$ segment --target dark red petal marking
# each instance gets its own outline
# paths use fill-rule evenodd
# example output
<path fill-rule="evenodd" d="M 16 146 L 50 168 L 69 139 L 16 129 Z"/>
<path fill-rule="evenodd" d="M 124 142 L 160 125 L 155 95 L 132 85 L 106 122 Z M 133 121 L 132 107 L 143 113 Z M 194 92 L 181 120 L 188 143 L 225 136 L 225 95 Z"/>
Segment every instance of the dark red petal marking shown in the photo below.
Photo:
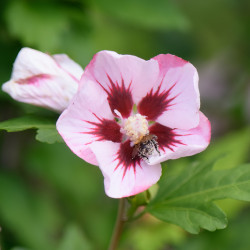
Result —
<path fill-rule="evenodd" d="M 117 122 L 113 120 L 104 119 L 99 118 L 98 116 L 94 114 L 96 118 L 100 121 L 99 123 L 97 122 L 85 121 L 88 123 L 95 126 L 95 127 L 89 129 L 92 131 L 86 132 L 82 132 L 86 134 L 91 134 L 95 136 L 96 136 L 96 141 L 101 141 L 106 140 L 114 142 L 121 142 L 122 140 L 122 133 L 120 132 L 120 128 L 121 128 Z"/>
<path fill-rule="evenodd" d="M 173 149 L 174 146 L 178 146 L 178 144 L 185 145 L 187 145 L 183 143 L 179 140 L 175 138 L 181 135 L 176 134 L 174 129 L 169 128 L 158 123 L 156 123 L 149 127 L 150 134 L 156 135 L 158 137 L 157 140 L 159 147 L 159 149 L 163 150 L 165 153 L 165 148 L 167 148 L 171 150 L 171 151 L 175 151 Z"/>
<path fill-rule="evenodd" d="M 171 102 L 177 97 L 175 96 L 169 99 L 169 95 L 176 84 L 177 83 L 173 84 L 173 85 L 170 89 L 161 91 L 161 90 L 162 82 L 158 87 L 154 94 L 153 91 L 153 87 L 150 91 L 140 102 L 137 107 L 140 114 L 141 114 L 147 117 L 147 120 L 155 120 L 166 111 L 170 107 L 174 105 L 175 104 Z"/>
<path fill-rule="evenodd" d="M 133 101 L 130 86 L 131 88 L 131 82 L 128 87 L 126 89 L 123 78 L 121 78 L 121 84 L 119 84 L 116 80 L 116 83 L 111 79 L 109 75 L 107 75 L 110 85 L 108 86 L 108 90 L 103 87 L 100 82 L 98 82 L 100 85 L 108 95 L 108 100 L 110 108 L 114 115 L 114 116 L 118 116 L 117 115 L 114 111 L 115 109 L 119 111 L 123 117 L 123 118 L 127 118 L 130 116 L 132 109 L 133 105 Z"/>
<path fill-rule="evenodd" d="M 136 169 L 136 165 L 139 165 L 140 167 L 140 163 L 141 159 L 137 156 L 132 159 L 133 146 L 132 148 L 130 145 L 130 141 L 128 140 L 123 143 L 120 144 L 120 148 L 118 152 L 117 153 L 117 158 L 114 160 L 118 160 L 118 163 L 115 169 L 116 171 L 119 167 L 123 168 L 123 178 L 125 175 L 127 170 L 131 168 L 131 166 L 134 170 L 135 173 Z"/>
<path fill-rule="evenodd" d="M 36 84 L 41 80 L 46 80 L 52 78 L 52 76 L 48 74 L 38 74 L 30 77 L 29 77 L 21 79 L 18 79 L 16 82 L 19 84 L 23 84 L 21 85 L 27 84 L 31 84 L 29 85 Z"/>

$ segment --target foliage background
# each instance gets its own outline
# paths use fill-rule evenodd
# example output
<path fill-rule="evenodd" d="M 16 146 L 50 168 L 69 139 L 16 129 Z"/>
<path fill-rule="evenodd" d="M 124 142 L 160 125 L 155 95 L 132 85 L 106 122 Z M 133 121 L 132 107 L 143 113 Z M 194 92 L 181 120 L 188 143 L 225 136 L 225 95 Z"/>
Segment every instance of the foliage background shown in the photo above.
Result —
<path fill-rule="evenodd" d="M 215 167 L 219 168 L 231 168 L 242 162 L 249 162 L 250 134 L 249 130 L 250 114 L 250 56 L 250 2 L 246 0 L 215 0 L 207 1 L 191 0 L 187 1 L 113 0 L 1 0 L 0 8 L 0 84 L 10 79 L 12 65 L 19 50 L 25 46 L 51 53 L 65 53 L 84 67 L 88 64 L 94 54 L 103 49 L 113 50 L 119 53 L 135 55 L 147 59 L 161 53 L 172 53 L 193 63 L 199 71 L 202 110 L 212 122 L 212 145 L 200 157 L 204 159 L 217 155 L 221 152 L 231 152 L 229 156 Z M 106 249 L 111 235 L 116 213 L 117 201 L 107 198 L 104 193 L 102 176 L 98 168 L 88 165 L 78 158 L 62 143 L 50 145 L 35 141 L 35 134 L 33 130 L 13 133 L 0 132 L 0 244 L 3 250 L 13 249 L 56 250 Z M 138 223 L 129 223 L 123 236 L 120 249 L 148 250 L 169 249 L 184 250 L 212 249 L 250 249 L 250 208 L 248 203 L 225 200 L 218 203 L 229 215 L 229 224 L 226 229 L 213 232 L 202 231 L 199 235 L 191 235 L 176 226 L 161 222 L 148 215 L 143 217 Z M 56 119 L 56 115 L 49 111 L 16 102 L 4 93 L 0 91 L 0 121 L 28 114 L 40 114 Z M 196 157 L 167 162 L 169 169 L 185 166 Z"/>

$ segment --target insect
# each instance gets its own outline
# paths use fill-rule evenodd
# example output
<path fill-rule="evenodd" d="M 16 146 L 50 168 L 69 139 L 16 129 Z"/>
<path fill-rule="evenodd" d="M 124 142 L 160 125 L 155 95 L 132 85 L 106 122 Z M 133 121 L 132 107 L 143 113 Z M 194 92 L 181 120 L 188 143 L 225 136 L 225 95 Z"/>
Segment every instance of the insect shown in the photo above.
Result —
<path fill-rule="evenodd" d="M 158 147 L 157 137 L 156 135 L 148 134 L 144 136 L 138 144 L 135 144 L 133 150 L 132 155 L 132 159 L 134 159 L 137 155 L 142 159 L 146 161 L 149 161 L 149 157 L 155 152 L 153 151 L 157 151 L 160 156 L 160 153 Z"/>

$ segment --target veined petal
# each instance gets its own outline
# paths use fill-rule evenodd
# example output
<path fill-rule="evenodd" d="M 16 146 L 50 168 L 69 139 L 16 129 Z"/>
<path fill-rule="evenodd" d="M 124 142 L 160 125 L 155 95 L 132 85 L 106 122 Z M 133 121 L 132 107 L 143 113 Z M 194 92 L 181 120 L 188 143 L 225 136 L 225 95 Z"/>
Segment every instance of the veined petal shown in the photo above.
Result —
<path fill-rule="evenodd" d="M 132 164 L 131 155 L 126 152 L 132 149 L 127 148 L 130 147 L 129 142 L 126 146 L 119 143 L 115 143 L 108 141 L 105 142 L 96 142 L 91 144 L 91 148 L 95 155 L 99 163 L 99 166 L 103 174 L 104 178 L 105 191 L 107 195 L 113 198 L 118 198 L 131 196 L 144 191 L 154 184 L 158 181 L 161 175 L 161 164 L 156 164 L 151 166 L 142 160 L 135 160 Z"/>
<path fill-rule="evenodd" d="M 154 156 L 149 158 L 149 164 L 152 165 L 165 161 L 169 159 L 176 159 L 181 157 L 190 156 L 199 153 L 207 148 L 208 144 L 210 143 L 211 133 L 211 126 L 209 121 L 205 115 L 201 112 L 199 112 L 200 119 L 199 125 L 195 128 L 188 130 L 176 129 L 172 129 L 165 127 L 161 125 L 163 127 L 157 126 L 155 129 L 154 127 L 151 132 L 155 134 L 158 138 L 159 148 L 160 152 L 160 156 Z"/>
<path fill-rule="evenodd" d="M 77 88 L 77 84 L 72 84 L 72 86 L 68 86 L 67 90 L 64 89 L 63 86 L 67 87 L 68 83 L 66 79 L 60 77 L 43 74 L 39 74 L 41 75 L 36 75 L 16 81 L 11 80 L 3 84 L 2 90 L 8 93 L 12 98 L 21 102 L 27 103 L 57 111 L 59 113 L 63 111 L 68 105 L 73 96 L 76 92 Z"/>
<path fill-rule="evenodd" d="M 54 60 L 55 60 L 59 67 L 60 67 L 72 77 L 75 81 L 79 82 L 80 79 L 83 73 L 83 70 L 80 65 L 75 62 L 69 58 L 66 54 L 56 54 L 52 56 Z"/>
<path fill-rule="evenodd" d="M 94 141 L 110 140 L 116 142 L 121 141 L 122 137 L 119 124 L 115 121 L 106 98 L 106 95 L 103 95 L 103 89 L 98 85 L 89 80 L 82 86 L 79 89 L 68 108 L 62 113 L 57 122 L 57 129 L 67 144 L 74 153 L 91 164 L 98 165 L 98 164 L 94 156 L 89 147 Z"/>
<path fill-rule="evenodd" d="M 15 100 L 51 109 L 60 112 L 62 112 L 68 105 L 73 96 L 76 92 L 78 87 L 78 83 L 80 79 L 80 71 L 84 71 L 65 55 L 57 55 L 55 59 L 50 55 L 28 48 L 23 48 L 19 53 L 15 61 L 11 79 L 2 86 L 3 91 L 7 92 Z M 68 66 L 68 70 L 65 70 Z"/>
<path fill-rule="evenodd" d="M 198 75 L 194 66 L 188 62 L 178 57 L 168 54 L 166 55 L 160 55 L 152 59 L 158 62 L 160 72 L 158 79 L 138 105 L 138 110 L 141 114 L 146 116 L 150 120 L 154 120 L 163 125 L 171 128 L 190 129 L 196 127 L 199 122 L 199 116 L 198 112 L 200 106 L 198 84 Z"/>
<path fill-rule="evenodd" d="M 90 64 L 86 67 L 85 72 L 81 80 L 82 85 L 87 79 L 91 79 L 101 86 L 106 93 L 109 104 L 112 111 L 115 116 L 114 109 L 118 110 L 125 119 L 131 114 L 133 104 L 138 102 L 147 92 L 147 91 L 157 79 L 159 72 L 158 64 L 155 60 L 145 61 L 137 57 L 129 55 L 120 55 L 114 52 L 108 51 L 101 51 L 95 55 Z"/>
<path fill-rule="evenodd" d="M 18 54 L 13 66 L 12 77 L 11 75 L 12 80 L 16 81 L 16 80 L 28 78 L 32 76 L 47 73 L 45 74 L 52 75 L 58 75 L 61 73 L 65 74 L 64 73 L 53 58 L 53 57 L 45 53 L 29 48 L 22 48 Z"/>

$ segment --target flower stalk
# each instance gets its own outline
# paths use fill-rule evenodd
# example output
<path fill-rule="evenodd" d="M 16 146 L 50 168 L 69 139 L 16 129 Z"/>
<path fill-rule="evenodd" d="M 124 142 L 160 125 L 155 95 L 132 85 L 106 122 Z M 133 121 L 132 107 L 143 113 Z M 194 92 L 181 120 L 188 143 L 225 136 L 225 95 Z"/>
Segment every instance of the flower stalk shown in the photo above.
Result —
<path fill-rule="evenodd" d="M 124 224 L 126 221 L 125 210 L 125 205 L 126 201 L 125 198 L 121 198 L 119 201 L 119 204 L 117 217 L 115 225 L 111 239 L 110 244 L 108 249 L 110 250 L 114 250 L 117 249 L 118 244 L 121 236 Z"/>

